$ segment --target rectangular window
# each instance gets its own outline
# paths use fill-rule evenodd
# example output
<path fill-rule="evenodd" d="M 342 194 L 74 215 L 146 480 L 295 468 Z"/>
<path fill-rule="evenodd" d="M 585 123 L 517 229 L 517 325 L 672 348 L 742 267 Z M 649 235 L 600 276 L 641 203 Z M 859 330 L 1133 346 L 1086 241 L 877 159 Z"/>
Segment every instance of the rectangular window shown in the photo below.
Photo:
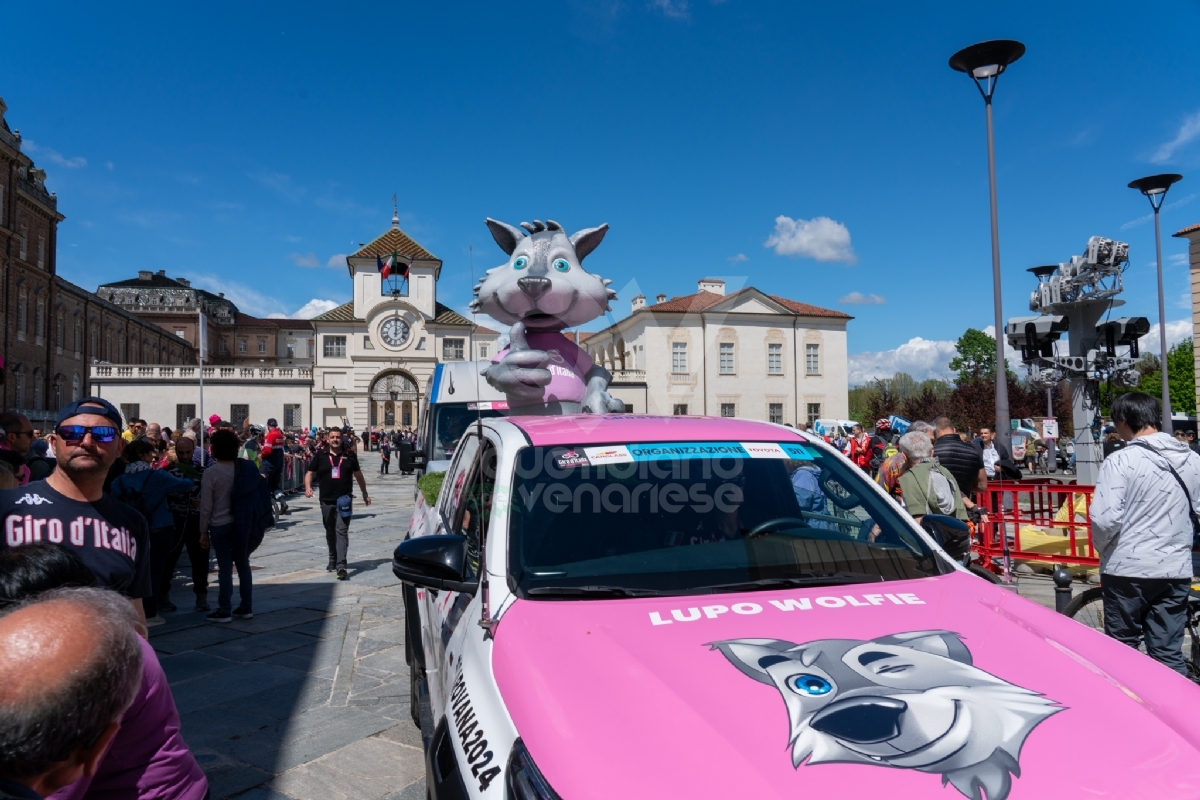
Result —
<path fill-rule="evenodd" d="M 484 360 L 488 358 L 489 349 L 487 345 L 480 345 L 479 350 L 480 360 Z"/>
<path fill-rule="evenodd" d="M 124 419 L 127 427 L 130 420 L 140 418 L 140 404 L 132 403 L 121 403 L 120 408 L 121 414 Z"/>
<path fill-rule="evenodd" d="M 464 360 L 464 344 L 465 340 L 460 338 L 448 338 L 443 340 L 443 361 Z"/>
<path fill-rule="evenodd" d="M 82 324 L 80 321 L 76 320 L 75 324 L 73 341 L 74 345 L 74 352 L 77 354 L 81 353 L 82 347 Z"/>
<path fill-rule="evenodd" d="M 779 343 L 770 343 L 768 346 L 768 373 L 772 375 L 783 375 L 782 356 L 782 351 L 783 345 Z"/>
<path fill-rule="evenodd" d="M 16 374 L 15 387 L 15 400 L 16 408 L 20 409 L 24 407 L 25 391 L 25 375 L 20 373 Z"/>
<path fill-rule="evenodd" d="M 27 257 L 28 231 L 26 224 L 22 224 L 20 227 L 19 238 L 19 257 L 24 261 Z"/>
<path fill-rule="evenodd" d="M 783 403 L 770 403 L 768 407 L 769 415 L 769 422 L 776 424 L 783 424 L 784 420 Z"/>
<path fill-rule="evenodd" d="M 369 335 L 363 335 L 363 348 L 366 350 L 375 350 L 374 346 Z"/>
<path fill-rule="evenodd" d="M 218 346 L 218 352 L 221 354 L 228 354 L 228 346 L 226 338 L 223 337 L 219 339 Z"/>
<path fill-rule="evenodd" d="M 230 422 L 232 422 L 237 432 L 242 429 L 243 422 L 249 418 L 249 404 L 232 404 L 230 407 Z"/>
<path fill-rule="evenodd" d="M 2 222 L 4 217 L 3 210 L 4 212 L 4 197 L 5 187 L 0 185 L 0 222 Z"/>
<path fill-rule="evenodd" d="M 298 428 L 303 427 L 303 422 L 301 414 L 301 404 L 285 404 L 283 418 L 285 428 Z"/>
<path fill-rule="evenodd" d="M 820 375 L 819 344 L 806 344 L 806 375 Z"/>
<path fill-rule="evenodd" d="M 684 342 L 674 342 L 672 345 L 672 373 L 687 373 L 687 344 Z"/>
<path fill-rule="evenodd" d="M 244 354 L 247 350 L 247 342 L 245 338 L 238 338 L 238 350 L 239 354 Z"/>
<path fill-rule="evenodd" d="M 35 375 L 33 379 L 34 383 L 33 392 L 33 408 L 40 411 L 43 407 L 43 386 L 39 376 Z"/>
<path fill-rule="evenodd" d="M 736 408 L 734 403 L 720 403 L 720 417 L 734 417 L 736 414 Z"/>
<path fill-rule="evenodd" d="M 185 430 L 188 422 L 196 416 L 196 404 L 176 404 L 176 430 Z"/>
<path fill-rule="evenodd" d="M 175 335 L 180 338 L 185 338 L 185 329 L 179 328 L 175 328 Z"/>
<path fill-rule="evenodd" d="M 688 414 L 688 404 L 673 404 L 673 415 L 678 416 L 684 416 Z"/>
<path fill-rule="evenodd" d="M 295 340 L 287 340 L 286 345 L 286 357 L 289 359 L 295 358 Z"/>
<path fill-rule="evenodd" d="M 720 374 L 734 374 L 735 370 L 734 363 L 734 343 L 719 343 L 719 370 Z"/>
<path fill-rule="evenodd" d="M 346 357 L 346 336 L 332 336 L 326 335 L 323 341 L 323 353 L 325 357 Z"/>
<path fill-rule="evenodd" d="M 258 342 L 258 351 L 261 355 L 267 353 L 267 339 L 259 337 Z"/>
<path fill-rule="evenodd" d="M 46 252 L 45 241 L 45 236 L 39 236 L 38 243 L 37 265 L 40 269 L 45 267 L 45 256 Z"/>
<path fill-rule="evenodd" d="M 807 403 L 807 420 L 810 425 L 812 424 L 821 417 L 821 403 Z"/>

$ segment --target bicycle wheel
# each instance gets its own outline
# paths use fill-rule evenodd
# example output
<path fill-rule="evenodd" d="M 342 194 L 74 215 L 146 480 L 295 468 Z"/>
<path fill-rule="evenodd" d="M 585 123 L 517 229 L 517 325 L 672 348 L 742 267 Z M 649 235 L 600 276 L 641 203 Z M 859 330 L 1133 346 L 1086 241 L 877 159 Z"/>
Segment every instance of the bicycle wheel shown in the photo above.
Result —
<path fill-rule="evenodd" d="M 1104 632 L 1103 615 L 1103 604 L 1102 591 L 1100 587 L 1093 587 L 1087 589 L 1074 597 L 1064 610 L 1064 615 L 1101 632 Z"/>
<path fill-rule="evenodd" d="M 969 564 L 968 571 L 972 574 L 993 584 L 999 584 L 1003 583 L 1001 577 L 990 571 L 976 564 Z"/>

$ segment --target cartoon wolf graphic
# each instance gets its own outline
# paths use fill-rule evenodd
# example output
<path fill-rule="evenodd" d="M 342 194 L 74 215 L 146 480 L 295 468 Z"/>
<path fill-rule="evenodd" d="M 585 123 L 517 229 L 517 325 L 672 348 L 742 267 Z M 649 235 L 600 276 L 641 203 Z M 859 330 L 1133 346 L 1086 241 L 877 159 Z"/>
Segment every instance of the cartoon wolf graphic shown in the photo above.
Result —
<path fill-rule="evenodd" d="M 489 218 L 485 221 L 498 245 L 509 257 L 508 263 L 489 270 L 475 288 L 471 307 L 511 326 L 509 346 L 498 354 L 482 373 L 489 384 L 505 394 L 513 414 L 601 413 L 624 411 L 624 404 L 606 391 L 612 375 L 602 366 L 594 363 L 588 354 L 560 331 L 588 322 L 609 310 L 609 301 L 616 298 L 609 281 L 584 270 L 581 262 L 600 244 L 609 227 L 605 224 L 568 235 L 556 221 L 521 223 L 528 236 L 521 229 Z"/>
<path fill-rule="evenodd" d="M 781 692 L 789 717 L 793 766 L 838 763 L 866 764 L 941 774 L 943 787 L 949 783 L 971 800 L 1006 800 L 1015 776 L 1020 777 L 1019 757 L 1023 743 L 1035 726 L 1064 708 L 1032 691 L 1006 682 L 974 666 L 969 650 L 958 635 L 941 629 L 894 634 L 870 640 L 828 639 L 799 644 L 773 639 L 738 639 L 711 643 L 742 673 Z"/>

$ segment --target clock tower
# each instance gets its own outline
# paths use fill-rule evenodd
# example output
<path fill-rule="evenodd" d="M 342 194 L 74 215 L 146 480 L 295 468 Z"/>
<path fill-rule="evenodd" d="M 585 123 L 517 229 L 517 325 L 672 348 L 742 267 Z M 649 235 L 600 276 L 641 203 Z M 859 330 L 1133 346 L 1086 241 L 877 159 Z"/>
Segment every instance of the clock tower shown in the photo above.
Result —
<path fill-rule="evenodd" d="M 401 230 L 395 213 L 389 229 L 345 259 L 353 287 L 353 300 L 313 319 L 316 347 L 314 362 L 313 423 L 330 427 L 350 424 L 358 433 L 369 428 L 417 428 L 420 406 L 436 364 L 441 360 L 488 358 L 495 354 L 497 333 L 474 326 L 470 320 L 437 301 L 437 285 L 443 262 Z M 378 266 L 392 259 L 391 276 L 385 279 Z"/>

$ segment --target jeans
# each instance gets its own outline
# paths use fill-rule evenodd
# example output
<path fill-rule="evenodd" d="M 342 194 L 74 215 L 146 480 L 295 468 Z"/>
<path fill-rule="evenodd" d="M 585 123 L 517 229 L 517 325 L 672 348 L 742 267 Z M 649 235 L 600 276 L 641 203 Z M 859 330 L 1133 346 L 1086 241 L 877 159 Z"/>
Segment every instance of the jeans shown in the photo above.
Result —
<path fill-rule="evenodd" d="M 390 453 L 389 456 L 382 458 L 381 461 L 380 474 L 388 474 L 390 462 Z"/>
<path fill-rule="evenodd" d="M 280 488 L 282 478 L 284 469 L 284 453 L 282 449 L 273 449 L 267 460 L 270 465 L 270 471 L 267 477 L 269 490 L 272 494 Z"/>
<path fill-rule="evenodd" d="M 1182 651 L 1187 612 L 1187 604 L 1191 581 L 1187 579 L 1134 578 L 1104 574 L 1101 578 L 1105 632 L 1114 639 L 1135 648 L 1144 637 L 1148 655 L 1186 677 L 1187 670 Z"/>
<path fill-rule="evenodd" d="M 163 580 L 159 590 L 159 598 L 168 599 L 175 567 L 183 550 L 186 546 L 191 567 L 194 592 L 198 598 L 205 598 L 207 594 L 210 548 L 201 546 L 199 539 L 199 519 L 198 510 L 193 509 L 187 514 L 175 514 L 175 543 L 169 554 Z"/>
<path fill-rule="evenodd" d="M 241 601 L 240 608 L 248 611 L 252 609 L 252 581 L 247 542 L 248 538 L 246 532 L 237 532 L 232 523 L 224 525 L 210 527 L 208 532 L 210 541 L 218 562 L 218 610 L 227 614 L 231 612 L 232 593 L 233 587 L 232 578 L 233 566 L 237 568 Z"/>
<path fill-rule="evenodd" d="M 334 563 L 336 569 L 346 569 L 346 563 L 348 544 L 348 530 L 350 520 L 342 518 L 338 513 L 336 502 L 332 503 L 321 502 L 320 506 L 325 529 L 329 555 L 329 560 Z"/>
<path fill-rule="evenodd" d="M 150 550 L 151 596 L 143 598 L 143 606 L 147 619 L 158 615 L 158 598 L 170 552 L 173 548 L 175 536 L 174 527 L 164 527 L 150 530 L 149 535 Z"/>

